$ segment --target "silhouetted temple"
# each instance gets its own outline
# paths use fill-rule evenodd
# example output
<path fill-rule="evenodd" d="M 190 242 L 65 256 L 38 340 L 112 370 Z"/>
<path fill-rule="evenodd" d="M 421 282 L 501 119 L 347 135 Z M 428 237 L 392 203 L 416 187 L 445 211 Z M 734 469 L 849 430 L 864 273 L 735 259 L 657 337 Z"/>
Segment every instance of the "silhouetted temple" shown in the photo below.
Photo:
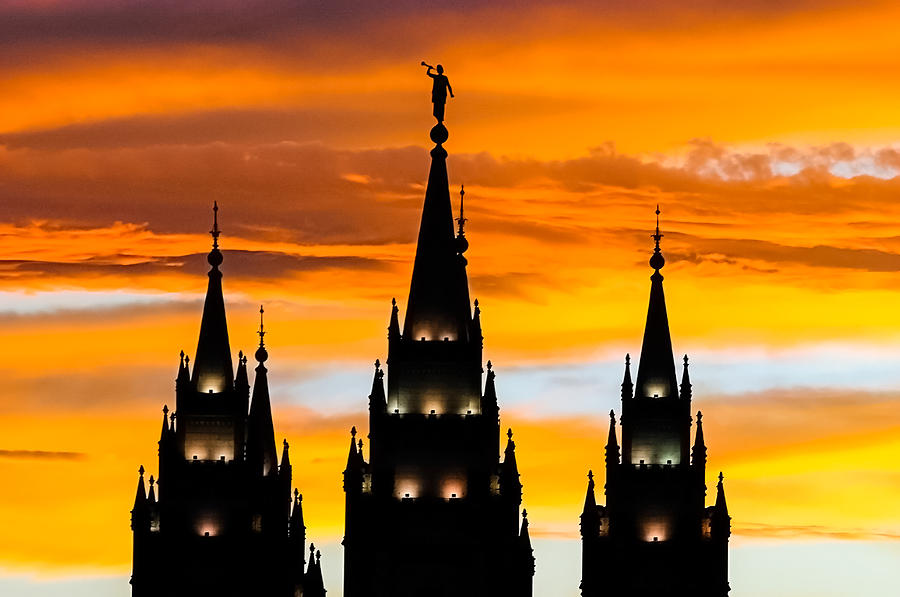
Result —
<path fill-rule="evenodd" d="M 596 504 L 593 476 L 591 472 L 581 522 L 583 550 L 581 590 L 584 597 L 640 597 L 654 595 L 690 595 L 694 597 L 725 597 L 728 593 L 728 547 L 730 524 L 720 472 L 715 505 L 706 507 L 706 449 L 703 437 L 702 414 L 698 412 L 694 446 L 690 447 L 691 409 L 691 386 L 686 355 L 679 391 L 660 271 L 665 263 L 659 244 L 661 237 L 657 220 L 654 252 L 649 262 L 652 268 L 650 299 L 636 383 L 632 383 L 628 355 L 622 387 L 622 437 L 621 454 L 615 427 L 615 414 L 611 410 L 608 441 L 606 447 L 606 505 Z"/>
<path fill-rule="evenodd" d="M 163 408 L 158 477 L 150 476 L 147 491 L 142 466 L 132 513 L 133 551 L 132 594 L 136 597 L 238 595 L 325 597 L 319 555 L 311 544 L 308 569 L 304 563 L 306 534 L 299 491 L 291 492 L 291 468 L 287 440 L 284 444 L 279 466 L 267 378 L 262 307 L 252 400 L 245 355 L 239 353 L 236 375 L 233 370 L 222 289 L 222 254 L 218 247 L 219 232 L 216 217 L 212 232 L 213 248 L 207 257 L 211 267 L 193 369 L 183 351 L 176 379 L 176 409 L 169 417 L 167 407 Z"/>
<path fill-rule="evenodd" d="M 364 446 L 353 428 L 344 480 L 346 496 L 344 597 L 531 596 L 534 564 L 525 511 L 519 514 L 522 493 L 511 430 L 501 463 L 499 411 L 491 362 L 482 393 L 482 329 L 478 300 L 471 306 L 464 253 L 468 247 L 461 196 L 458 230 L 455 236 L 446 162 L 447 129 L 440 123 L 431 130 L 433 149 L 403 330 L 398 309 L 394 300 L 388 330 L 387 389 L 377 360 L 369 403 L 369 461 L 364 459 Z"/>

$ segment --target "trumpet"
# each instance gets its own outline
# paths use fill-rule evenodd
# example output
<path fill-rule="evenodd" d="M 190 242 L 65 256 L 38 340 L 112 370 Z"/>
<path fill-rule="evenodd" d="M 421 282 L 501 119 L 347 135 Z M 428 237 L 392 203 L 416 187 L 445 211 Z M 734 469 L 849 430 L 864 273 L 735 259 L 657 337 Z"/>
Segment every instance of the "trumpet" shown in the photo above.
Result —
<path fill-rule="evenodd" d="M 423 61 L 421 63 L 422 66 L 425 66 L 429 68 L 430 69 L 435 69 L 435 67 L 426 63 L 427 62 Z"/>

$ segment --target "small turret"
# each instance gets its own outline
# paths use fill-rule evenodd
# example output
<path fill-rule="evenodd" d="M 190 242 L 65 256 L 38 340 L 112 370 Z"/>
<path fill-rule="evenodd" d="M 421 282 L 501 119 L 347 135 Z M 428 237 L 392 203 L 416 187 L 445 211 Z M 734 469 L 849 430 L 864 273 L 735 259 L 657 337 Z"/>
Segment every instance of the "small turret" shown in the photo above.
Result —
<path fill-rule="evenodd" d="M 630 369 L 630 354 L 626 354 L 625 359 L 625 369 L 623 379 L 621 386 L 621 396 L 624 401 L 633 398 L 633 384 Z"/>
<path fill-rule="evenodd" d="M 481 310 L 478 298 L 474 299 L 474 310 L 472 326 L 474 340 L 480 340 L 483 347 L 483 335 L 481 317 Z"/>
<path fill-rule="evenodd" d="M 163 410 L 162 427 L 161 432 L 160 441 L 166 440 L 169 434 L 168 413 L 168 409 L 167 405 L 164 405 Z"/>
<path fill-rule="evenodd" d="M 616 434 L 616 423 L 615 414 L 612 409 L 609 414 L 610 418 L 608 440 L 605 451 L 607 469 L 610 469 L 619 464 L 620 452 Z"/>
<path fill-rule="evenodd" d="M 527 511 L 523 509 L 522 514 L 522 521 L 518 544 L 520 561 L 525 573 L 525 580 L 522 584 L 526 595 L 531 595 L 532 580 L 535 570 L 535 559 L 533 553 L 533 548 L 530 539 L 529 526 L 529 522 L 527 518 Z"/>
<path fill-rule="evenodd" d="M 347 470 L 355 470 L 359 460 L 356 439 L 357 431 L 355 425 L 351 429 L 351 439 L 347 462 Z"/>
<path fill-rule="evenodd" d="M 385 412 L 387 407 L 383 378 L 384 373 L 380 366 L 380 361 L 376 358 L 375 365 L 375 370 L 373 378 L 372 390 L 369 396 L 369 404 L 371 412 Z"/>
<path fill-rule="evenodd" d="M 396 298 L 392 298 L 392 307 L 390 321 L 388 329 L 388 340 L 399 340 L 401 336 L 399 321 L 399 310 L 397 306 Z"/>
<path fill-rule="evenodd" d="M 688 372 L 689 362 L 688 356 L 686 353 L 683 358 L 683 370 L 682 379 L 680 387 L 680 399 L 690 401 L 692 397 L 692 385 L 690 381 L 689 370 Z"/>
<path fill-rule="evenodd" d="M 515 451 L 515 443 L 512 438 L 513 433 L 510 427 L 507 432 L 508 442 L 504 452 L 504 460 L 501 466 L 501 474 L 499 479 L 501 495 L 507 496 L 516 504 L 521 503 L 522 491 L 522 486 L 520 480 L 520 475 L 517 466 Z"/>
<path fill-rule="evenodd" d="M 321 566 L 321 552 L 315 549 L 315 545 L 310 544 L 310 560 L 308 570 L 304 580 L 304 589 L 303 593 L 304 597 L 325 597 L 325 592 L 324 583 Z"/>
<path fill-rule="evenodd" d="M 134 504 L 132 511 L 132 530 L 136 531 L 141 530 L 145 530 L 149 528 L 149 506 L 147 502 L 147 498 L 143 476 L 145 471 L 144 467 L 141 465 L 139 469 L 139 477 Z"/>
<path fill-rule="evenodd" d="M 725 519 L 730 520 L 727 507 L 724 489 L 724 482 L 723 484 L 724 477 L 722 472 L 720 471 L 718 478 L 717 493 L 715 505 L 716 515 Z"/>
<path fill-rule="evenodd" d="M 249 383 L 247 367 L 247 358 L 242 351 L 239 351 L 239 355 L 237 372 L 235 378 L 235 388 L 238 392 L 245 393 L 249 390 L 250 386 Z"/>
<path fill-rule="evenodd" d="M 292 469 L 290 461 L 289 452 L 289 445 L 286 439 L 283 439 L 283 448 L 279 472 L 281 476 L 287 476 L 288 480 L 290 478 Z"/>
<path fill-rule="evenodd" d="M 580 519 L 580 524 L 582 537 L 595 537 L 599 529 L 599 519 L 595 494 L 595 485 L 593 472 L 589 469 L 588 476 L 588 482 L 583 509 Z"/>
<path fill-rule="evenodd" d="M 183 350 L 180 353 L 180 361 L 178 371 L 176 378 L 176 390 L 182 390 L 188 387 L 190 380 L 190 372 L 188 368 L 188 360 Z"/>
<path fill-rule="evenodd" d="M 153 475 L 151 475 L 149 479 L 149 493 L 147 499 L 149 505 L 155 505 L 157 501 L 156 497 L 155 484 L 156 483 Z"/>
<path fill-rule="evenodd" d="M 481 403 L 481 411 L 487 421 L 499 421 L 499 410 L 498 401 L 495 384 L 495 373 L 493 370 L 491 361 L 489 360 L 486 365 L 487 371 L 485 387 Z"/>
<path fill-rule="evenodd" d="M 692 465 L 695 467 L 700 467 L 701 470 L 705 470 L 707 455 L 707 449 L 705 445 L 702 423 L 702 412 L 698 411 L 697 416 L 697 424 L 695 440 L 692 450 Z"/>

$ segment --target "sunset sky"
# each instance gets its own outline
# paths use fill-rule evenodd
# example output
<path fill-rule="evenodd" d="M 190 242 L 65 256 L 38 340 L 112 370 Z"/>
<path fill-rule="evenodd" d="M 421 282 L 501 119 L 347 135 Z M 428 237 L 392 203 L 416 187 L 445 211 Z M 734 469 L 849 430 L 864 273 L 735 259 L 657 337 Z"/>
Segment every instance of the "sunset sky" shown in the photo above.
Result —
<path fill-rule="evenodd" d="M 178 351 L 195 351 L 205 285 L 212 201 L 218 201 L 226 301 L 233 351 L 255 347 L 257 307 L 265 302 L 276 434 L 287 438 L 310 538 L 321 547 L 329 597 L 341 597 L 342 472 L 350 425 L 365 427 L 373 361 L 384 358 L 391 297 L 404 309 L 429 158 L 430 84 L 419 62 L 443 63 L 456 95 L 446 107 L 451 188 L 465 184 L 470 287 L 483 309 L 485 356 L 495 364 L 503 427 L 513 427 L 537 562 L 536 597 L 576 597 L 580 578 L 578 524 L 589 468 L 602 469 L 608 410 L 618 409 L 624 354 L 637 357 L 646 313 L 655 207 L 660 204 L 668 307 L 675 351 L 691 355 L 694 407 L 703 411 L 710 479 L 723 469 L 734 533 L 730 558 L 732 597 L 843 597 L 884 594 L 900 584 L 900 108 L 900 6 L 896 2 L 663 0 L 546 3 L 535 0 L 400 0 L 385 5 L 347 0 L 145 0 L 6 0 L 0 11 L 0 379 L 0 595 L 130 596 L 131 534 L 128 521 L 139 464 L 155 473 L 161 408 L 173 404 Z"/>

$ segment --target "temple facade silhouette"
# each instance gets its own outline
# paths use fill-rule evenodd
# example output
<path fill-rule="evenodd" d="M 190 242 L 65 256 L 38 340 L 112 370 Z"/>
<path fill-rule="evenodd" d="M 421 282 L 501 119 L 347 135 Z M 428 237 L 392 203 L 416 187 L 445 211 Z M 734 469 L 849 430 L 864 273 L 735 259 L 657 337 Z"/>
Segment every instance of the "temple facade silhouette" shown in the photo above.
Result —
<path fill-rule="evenodd" d="M 624 379 L 622 384 L 621 447 L 617 439 L 615 413 L 611 410 L 608 440 L 605 451 L 606 477 L 604 506 L 596 503 L 594 478 L 591 471 L 581 520 L 582 552 L 582 596 L 586 597 L 640 597 L 654 595 L 690 595 L 696 597 L 725 597 L 729 594 L 728 571 L 728 544 L 731 526 L 720 472 L 714 505 L 706 507 L 706 448 L 703 435 L 702 414 L 698 412 L 694 445 L 690 447 L 692 388 L 685 354 L 681 383 L 678 387 L 661 274 L 665 261 L 660 249 L 659 212 L 658 207 L 655 246 L 650 262 L 652 268 L 650 298 L 636 382 L 631 382 L 630 359 L 626 354 Z"/>
<path fill-rule="evenodd" d="M 494 372 L 488 360 L 484 385 L 482 322 L 478 301 L 470 303 L 465 254 L 467 247 L 462 191 L 455 235 L 447 171 L 446 128 L 440 121 L 430 132 L 434 143 L 407 306 L 402 328 L 399 309 L 394 299 L 388 329 L 388 357 L 385 371 L 377 360 L 369 402 L 369 459 L 365 458 L 365 444 L 353 428 L 344 478 L 346 506 L 344 545 L 344 597 L 421 597 L 502 595 L 531 596 L 534 562 L 525 510 L 520 513 L 522 494 L 511 429 L 501 461 L 499 411 Z"/>
<path fill-rule="evenodd" d="M 309 547 L 309 566 L 305 566 L 306 534 L 300 492 L 291 490 L 292 469 L 285 439 L 279 464 L 268 388 L 262 307 L 252 397 L 246 356 L 239 352 L 235 374 L 229 342 L 220 268 L 224 258 L 218 246 L 218 207 L 214 205 L 213 247 L 207 258 L 211 266 L 194 365 L 182 351 L 175 384 L 176 408 L 171 414 L 164 405 L 160 438 L 158 477 L 150 476 L 147 489 L 142 465 L 131 519 L 133 546 L 132 594 L 136 597 L 153 596 L 244 595 L 325 597 L 320 558 L 313 545 Z"/>

